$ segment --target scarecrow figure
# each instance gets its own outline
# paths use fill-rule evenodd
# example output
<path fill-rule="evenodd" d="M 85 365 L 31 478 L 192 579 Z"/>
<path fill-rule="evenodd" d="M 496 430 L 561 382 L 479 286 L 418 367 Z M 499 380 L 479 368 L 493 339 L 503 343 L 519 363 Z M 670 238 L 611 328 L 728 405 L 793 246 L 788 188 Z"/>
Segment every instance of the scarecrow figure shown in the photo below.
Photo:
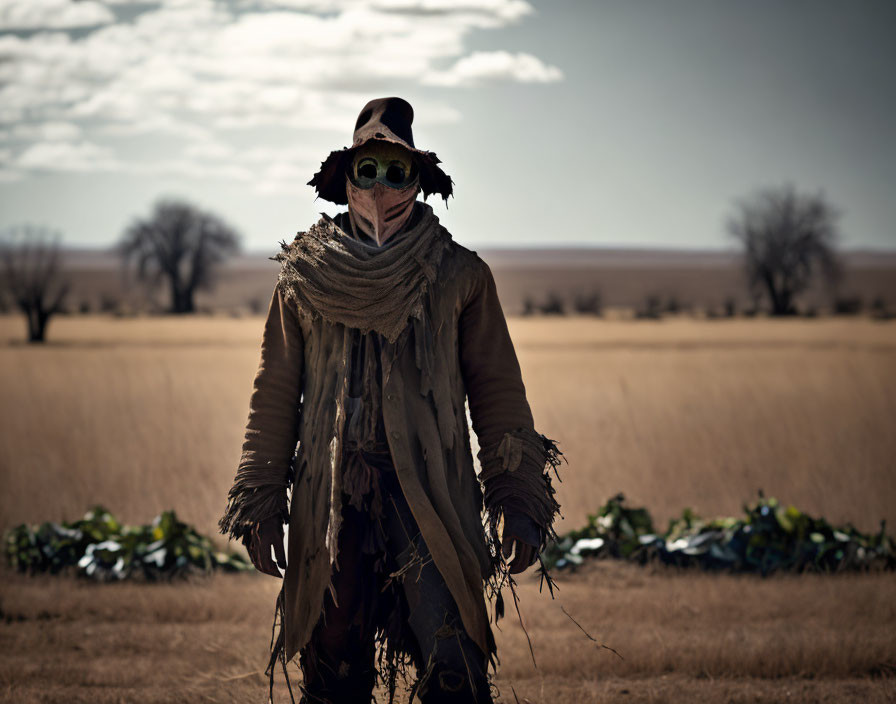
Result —
<path fill-rule="evenodd" d="M 269 673 L 272 693 L 274 668 L 300 656 L 302 702 L 369 702 L 379 679 L 394 700 L 397 674 L 407 681 L 411 664 L 417 673 L 409 693 L 424 702 L 492 702 L 492 673 L 498 660 L 486 602 L 497 620 L 503 613 L 502 585 L 533 564 L 554 533 L 553 522 L 559 511 L 548 470 L 560 464 L 556 445 L 535 430 L 519 367 L 489 267 L 475 253 L 455 243 L 424 198 L 452 195 L 452 184 L 434 153 L 415 148 L 411 128 L 413 110 L 405 100 L 393 97 L 370 101 L 357 118 L 351 147 L 332 152 L 310 182 L 321 198 L 349 208 L 332 218 L 326 216 L 271 258 L 282 263 L 268 312 L 240 462 L 220 531 L 242 540 L 258 570 L 284 579 L 277 601 Z M 473 467 L 466 403 L 479 444 L 480 474 Z M 283 545 L 283 524 L 288 524 L 287 555 Z"/>

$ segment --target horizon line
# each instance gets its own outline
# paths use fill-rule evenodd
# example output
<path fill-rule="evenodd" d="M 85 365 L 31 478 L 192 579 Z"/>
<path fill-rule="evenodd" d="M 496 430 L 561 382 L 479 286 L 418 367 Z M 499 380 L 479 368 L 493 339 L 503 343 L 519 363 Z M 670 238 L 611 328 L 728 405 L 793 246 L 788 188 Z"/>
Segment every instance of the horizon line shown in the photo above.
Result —
<path fill-rule="evenodd" d="M 591 250 L 595 251 L 606 250 L 628 250 L 658 252 L 733 254 L 741 253 L 743 249 L 732 247 L 718 247 L 694 245 L 677 245 L 642 243 L 631 243 L 627 244 L 617 243 L 563 243 L 520 245 L 509 245 L 502 243 L 490 243 L 475 246 L 463 245 L 469 249 L 516 252 L 525 251 L 560 251 Z M 837 252 L 848 253 L 867 253 L 896 254 L 896 243 L 891 247 L 876 245 L 857 245 L 838 248 Z M 61 250 L 77 250 L 101 253 L 112 253 L 116 245 L 68 244 L 60 243 Z M 254 248 L 237 251 L 236 256 L 265 256 L 269 250 Z"/>

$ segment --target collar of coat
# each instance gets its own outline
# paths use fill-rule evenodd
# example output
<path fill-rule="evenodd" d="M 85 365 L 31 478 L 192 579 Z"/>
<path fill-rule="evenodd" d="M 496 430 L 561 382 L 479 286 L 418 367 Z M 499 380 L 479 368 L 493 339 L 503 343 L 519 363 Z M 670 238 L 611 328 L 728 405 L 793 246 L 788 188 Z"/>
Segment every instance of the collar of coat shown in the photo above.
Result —
<path fill-rule="evenodd" d="M 354 238 L 326 214 L 307 231 L 298 233 L 292 243 L 281 242 L 281 252 L 271 258 L 281 262 L 278 280 L 285 297 L 295 299 L 299 309 L 328 322 L 358 329 L 363 333 L 374 331 L 394 343 L 407 325 L 409 318 L 422 318 L 424 296 L 435 282 L 438 266 L 451 240 L 450 234 L 439 222 L 430 205 L 418 201 L 407 228 L 392 236 L 382 248 L 371 247 Z"/>

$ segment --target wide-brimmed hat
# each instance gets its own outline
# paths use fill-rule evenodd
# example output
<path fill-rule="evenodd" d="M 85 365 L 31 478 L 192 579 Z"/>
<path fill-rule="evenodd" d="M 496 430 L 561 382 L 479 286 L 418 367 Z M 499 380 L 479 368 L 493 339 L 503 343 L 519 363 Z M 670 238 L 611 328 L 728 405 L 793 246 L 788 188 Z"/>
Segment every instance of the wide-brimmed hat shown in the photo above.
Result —
<path fill-rule="evenodd" d="M 353 160 L 354 152 L 370 140 L 380 140 L 402 145 L 414 154 L 420 170 L 420 184 L 425 198 L 434 193 L 438 193 L 446 200 L 453 191 L 451 178 L 437 165 L 440 161 L 434 152 L 417 149 L 414 145 L 411 125 L 413 121 L 413 107 L 406 101 L 396 96 L 371 100 L 365 105 L 356 121 L 352 146 L 331 152 L 321 165 L 319 170 L 307 184 L 316 188 L 318 196 L 339 205 L 347 204 L 345 181 L 347 172 Z"/>

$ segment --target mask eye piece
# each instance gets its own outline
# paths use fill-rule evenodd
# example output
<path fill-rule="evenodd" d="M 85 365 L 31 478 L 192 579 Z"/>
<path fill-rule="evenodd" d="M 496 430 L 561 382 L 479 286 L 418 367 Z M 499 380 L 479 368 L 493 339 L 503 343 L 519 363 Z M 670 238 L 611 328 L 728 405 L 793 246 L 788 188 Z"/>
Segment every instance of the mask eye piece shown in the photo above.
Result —
<path fill-rule="evenodd" d="M 401 165 L 393 164 L 386 169 L 386 179 L 392 183 L 397 184 L 404 182 L 406 175 L 405 169 Z"/>
<path fill-rule="evenodd" d="M 357 173 L 359 177 L 372 180 L 376 179 L 378 169 L 375 161 L 368 159 L 364 159 L 359 165 L 357 169 Z"/>
<path fill-rule="evenodd" d="M 364 189 L 372 188 L 378 182 L 388 187 L 398 189 L 405 188 L 417 178 L 417 166 L 412 158 L 405 155 L 402 150 L 394 147 L 384 147 L 375 143 L 370 147 L 365 148 L 361 153 L 356 154 L 355 159 L 347 174 L 352 180 L 355 186 Z"/>

